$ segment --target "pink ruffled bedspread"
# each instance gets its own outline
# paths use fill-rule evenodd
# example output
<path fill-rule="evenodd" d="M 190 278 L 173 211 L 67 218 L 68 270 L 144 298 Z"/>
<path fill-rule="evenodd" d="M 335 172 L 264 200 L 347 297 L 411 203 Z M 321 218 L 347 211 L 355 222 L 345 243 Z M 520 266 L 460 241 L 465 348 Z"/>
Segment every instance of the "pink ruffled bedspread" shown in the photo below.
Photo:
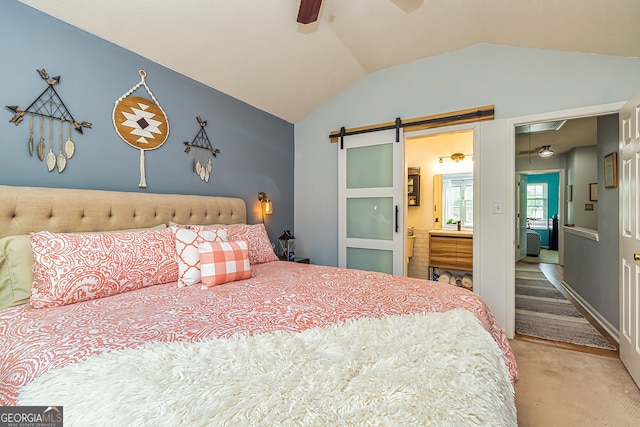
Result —
<path fill-rule="evenodd" d="M 27 305 L 0 310 L 0 405 L 15 405 L 20 387 L 47 372 L 100 353 L 134 347 L 149 341 L 196 341 L 209 337 L 229 337 L 239 332 L 263 333 L 277 330 L 298 331 L 313 327 L 322 327 L 351 318 L 378 317 L 427 311 L 440 312 L 461 308 L 473 312 L 501 349 L 513 383 L 518 379 L 517 365 L 508 340 L 483 301 L 471 292 L 447 284 L 363 271 L 277 261 L 252 266 L 252 278 L 202 290 L 199 285 L 179 289 L 175 283 L 154 286 L 99 299 L 55 308 L 34 309 Z"/>

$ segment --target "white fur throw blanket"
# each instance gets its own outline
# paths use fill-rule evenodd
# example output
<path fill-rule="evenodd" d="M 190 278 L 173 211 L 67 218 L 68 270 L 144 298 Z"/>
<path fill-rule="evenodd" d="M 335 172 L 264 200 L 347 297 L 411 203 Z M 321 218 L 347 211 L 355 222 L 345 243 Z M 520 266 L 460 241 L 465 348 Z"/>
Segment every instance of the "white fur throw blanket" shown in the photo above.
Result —
<path fill-rule="evenodd" d="M 242 335 L 229 339 L 216 339 L 195 343 L 149 343 L 135 349 L 106 353 L 46 374 L 24 387 L 18 399 L 18 405 L 63 405 L 65 426 L 178 426 L 397 426 L 517 426 L 514 392 L 499 348 L 473 315 L 467 311 L 457 310 L 444 313 L 429 313 L 350 321 L 331 328 L 316 328 L 297 333 L 273 333 L 254 336 Z"/>

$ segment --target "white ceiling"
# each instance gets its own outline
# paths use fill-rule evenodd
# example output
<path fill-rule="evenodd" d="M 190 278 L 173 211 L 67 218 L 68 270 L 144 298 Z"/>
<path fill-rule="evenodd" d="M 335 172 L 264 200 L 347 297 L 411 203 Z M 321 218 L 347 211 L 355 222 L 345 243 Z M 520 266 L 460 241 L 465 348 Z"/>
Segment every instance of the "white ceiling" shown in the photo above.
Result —
<path fill-rule="evenodd" d="M 296 24 L 299 0 L 19 0 L 29 5 L 290 122 L 295 123 L 367 73 L 473 45 L 484 43 L 640 58 L 640 0 L 324 0 L 318 22 L 308 25 Z"/>

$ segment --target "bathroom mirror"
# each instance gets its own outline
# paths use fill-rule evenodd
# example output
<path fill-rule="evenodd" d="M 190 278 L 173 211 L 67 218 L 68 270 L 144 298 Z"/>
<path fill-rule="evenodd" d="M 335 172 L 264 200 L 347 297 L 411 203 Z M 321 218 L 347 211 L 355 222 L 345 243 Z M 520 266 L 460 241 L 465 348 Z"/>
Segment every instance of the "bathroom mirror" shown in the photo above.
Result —
<path fill-rule="evenodd" d="M 461 173 L 439 174 L 434 175 L 433 195 L 434 199 L 434 228 L 439 229 L 457 229 L 459 220 L 461 228 L 469 229 L 473 227 L 473 173 Z"/>

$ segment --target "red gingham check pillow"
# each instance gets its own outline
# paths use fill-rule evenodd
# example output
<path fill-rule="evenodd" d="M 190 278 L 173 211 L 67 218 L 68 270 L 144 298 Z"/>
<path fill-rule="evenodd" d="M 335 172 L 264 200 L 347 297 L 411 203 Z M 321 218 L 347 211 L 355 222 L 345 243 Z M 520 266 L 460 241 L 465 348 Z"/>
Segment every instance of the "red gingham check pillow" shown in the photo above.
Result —
<path fill-rule="evenodd" d="M 248 244 L 246 241 L 215 242 L 204 242 L 198 245 L 200 258 L 201 280 L 203 289 L 229 282 L 251 278 Z"/>

